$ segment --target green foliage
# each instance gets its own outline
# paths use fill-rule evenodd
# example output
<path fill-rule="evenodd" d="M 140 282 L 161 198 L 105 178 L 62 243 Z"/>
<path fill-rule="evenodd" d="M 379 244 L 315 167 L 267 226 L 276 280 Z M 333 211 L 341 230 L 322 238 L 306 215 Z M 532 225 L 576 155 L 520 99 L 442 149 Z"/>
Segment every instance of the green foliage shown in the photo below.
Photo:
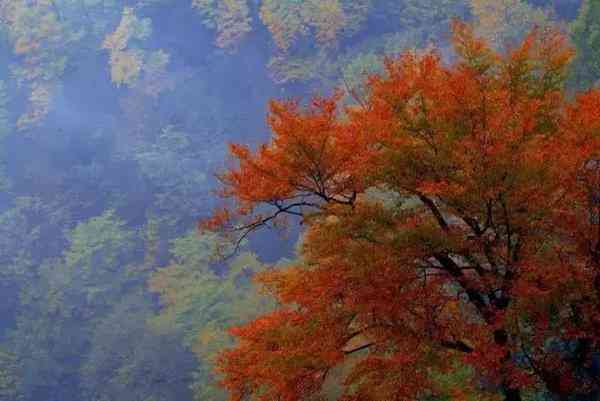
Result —
<path fill-rule="evenodd" d="M 173 241 L 171 250 L 173 257 L 171 264 L 155 273 L 150 281 L 151 290 L 159 293 L 163 309 L 152 321 L 151 325 L 156 333 L 165 333 L 175 329 L 183 334 L 185 343 L 196 354 L 200 365 L 195 375 L 194 392 L 197 399 L 224 399 L 224 392 L 215 386 L 215 380 L 212 370 L 212 360 L 218 351 L 231 344 L 231 339 L 227 333 L 227 328 L 248 321 L 271 307 L 271 301 L 257 293 L 250 278 L 265 268 L 253 253 L 241 253 L 225 266 L 216 270 L 215 259 L 228 245 L 215 234 L 208 233 L 199 237 L 195 232 Z"/>
<path fill-rule="evenodd" d="M 17 122 L 18 129 L 27 129 L 39 123 L 48 113 L 50 109 L 52 96 L 58 86 L 60 77 L 64 74 L 72 46 L 82 38 L 82 32 L 68 29 L 58 12 L 53 2 L 37 1 L 32 3 L 25 0 L 10 0 L 5 2 L 0 7 L 0 17 L 6 24 L 8 33 L 16 56 L 23 61 L 13 65 L 12 72 L 19 85 L 29 87 L 29 105 L 25 113 L 20 116 Z"/>
<path fill-rule="evenodd" d="M 135 236 L 111 210 L 81 223 L 68 233 L 68 247 L 60 258 L 46 259 L 38 269 L 37 278 L 29 280 L 21 294 L 21 301 L 24 306 L 17 318 L 17 326 L 12 335 L 12 345 L 19 357 L 20 369 L 28 373 L 22 384 L 24 394 L 28 398 L 36 398 L 49 387 L 60 388 L 60 383 L 73 380 L 79 373 L 79 365 L 90 345 L 91 334 L 99 321 L 111 311 L 125 289 L 144 281 L 137 277 L 129 275 L 127 268 L 135 257 Z M 78 387 L 72 386 L 63 390 L 63 398 L 70 399 L 80 392 Z"/>
<path fill-rule="evenodd" d="M 482 391 L 476 383 L 473 369 L 467 366 L 456 363 L 455 366 L 451 372 L 441 372 L 437 371 L 432 373 L 433 380 L 435 384 L 437 394 L 433 394 L 423 397 L 421 401 L 451 401 L 455 400 L 474 401 L 500 401 L 501 396 L 491 391 L 488 393 Z"/>
<path fill-rule="evenodd" d="M 301 36 L 311 37 L 321 47 L 328 47 L 335 46 L 341 35 L 356 31 L 365 20 L 371 1 L 367 0 L 352 1 L 342 0 L 309 0 L 305 1 L 287 0 L 282 1 L 266 0 L 261 3 L 260 18 L 270 31 L 276 44 L 281 50 L 286 51 L 293 47 Z"/>
<path fill-rule="evenodd" d="M 101 47 L 109 51 L 110 77 L 117 87 L 123 85 L 136 89 L 149 96 L 156 97 L 164 90 L 173 89 L 173 80 L 167 75 L 167 69 L 170 59 L 169 53 L 161 49 L 152 52 L 143 48 L 143 43 L 152 35 L 152 21 L 148 18 L 141 18 L 137 17 L 133 8 L 126 6 L 123 10 L 120 23 L 114 31 L 106 36 Z"/>
<path fill-rule="evenodd" d="M 368 95 L 368 91 L 364 84 L 369 76 L 375 73 L 381 73 L 383 70 L 383 60 L 382 56 L 377 54 L 373 51 L 368 50 L 358 54 L 345 63 L 341 69 L 341 75 L 338 86 L 344 88 L 347 92 L 345 102 L 352 106 L 364 101 Z"/>
<path fill-rule="evenodd" d="M 146 53 L 138 47 L 140 43 L 149 37 L 152 33 L 151 22 L 150 18 L 145 18 L 141 19 L 136 16 L 133 8 L 124 7 L 121 20 L 115 31 L 105 37 L 102 47 L 109 51 L 110 57 L 111 77 L 113 82 L 118 86 L 122 85 L 133 86 L 137 81 L 142 71 L 145 61 Z M 152 64 L 157 64 L 154 59 Z"/>
<path fill-rule="evenodd" d="M 20 197 L 15 199 L 13 207 L 0 214 L 0 263 L 2 267 L 0 271 L 0 277 L 4 275 L 20 281 L 31 277 L 35 274 L 35 270 L 45 257 L 58 255 L 65 243 L 61 227 L 70 221 L 64 209 L 57 205 L 43 202 L 39 197 Z"/>
<path fill-rule="evenodd" d="M 453 18 L 464 16 L 469 2 L 462 0 L 429 0 L 425 1 L 413 0 L 408 0 L 398 1 L 388 0 L 380 3 L 377 12 L 379 18 L 389 19 L 389 17 L 397 18 L 402 26 L 406 28 L 423 30 L 426 34 L 429 33 L 432 37 L 447 30 L 447 22 Z M 386 11 L 390 13 L 386 17 Z"/>
<path fill-rule="evenodd" d="M 125 228 L 125 223 L 117 217 L 113 210 L 108 210 L 100 216 L 93 218 L 86 222 L 78 224 L 69 235 L 69 248 L 65 255 L 66 266 L 73 270 L 77 270 L 86 274 L 96 273 L 100 269 L 106 269 L 110 271 L 116 271 L 124 267 L 121 264 L 133 249 L 133 233 Z"/>
<path fill-rule="evenodd" d="M 489 42 L 500 48 L 513 45 L 518 42 L 534 27 L 542 28 L 550 23 L 549 17 L 543 9 L 530 6 L 527 2 L 520 0 L 471 0 L 471 12 L 476 18 L 476 25 L 477 33 L 483 37 Z"/>
<path fill-rule="evenodd" d="M 573 83 L 579 88 L 586 88 L 597 84 L 600 79 L 600 2 L 596 0 L 584 0 L 576 19 L 571 25 L 571 37 L 577 49 L 577 56 L 573 66 L 572 79 Z"/>
<path fill-rule="evenodd" d="M 39 280 L 29 285 L 22 295 L 23 302 L 36 304 L 43 312 L 59 316 L 67 323 L 69 319 L 91 319 L 107 311 L 118 298 L 123 288 L 131 279 L 128 269 L 135 255 L 134 248 L 134 234 L 125 228 L 124 223 L 116 217 L 113 211 L 108 211 L 101 215 L 79 224 L 68 234 L 68 247 L 61 258 L 45 262 L 39 269 Z"/>
<path fill-rule="evenodd" d="M 279 55 L 272 58 L 269 63 L 269 67 L 272 79 L 276 82 L 280 84 L 295 82 L 301 82 L 312 81 L 319 78 L 324 80 L 335 74 L 335 66 L 331 66 L 326 53 L 321 51 L 316 54 L 305 56 Z"/>
<path fill-rule="evenodd" d="M 138 89 L 148 96 L 156 98 L 164 91 L 174 89 L 174 79 L 169 76 L 167 69 L 170 59 L 170 55 L 162 49 L 150 52 L 148 52 L 143 66 L 144 75 Z"/>
<path fill-rule="evenodd" d="M 203 328 L 206 310 L 215 307 L 214 301 L 222 295 L 224 283 L 212 268 L 212 264 L 216 262 L 224 247 L 229 246 L 215 234 L 206 234 L 199 237 L 196 233 L 192 232 L 185 236 L 174 240 L 171 247 L 172 260 L 168 266 L 155 272 L 150 281 L 150 288 L 161 295 L 161 299 L 164 309 L 154 322 L 156 329 L 160 331 L 162 327 L 178 326 L 184 334 L 187 343 L 190 347 L 198 331 Z"/>
<path fill-rule="evenodd" d="M 0 399 L 4 401 L 16 401 L 21 399 L 21 398 L 18 392 L 19 378 L 18 365 L 15 356 L 0 349 Z"/>
<path fill-rule="evenodd" d="M 379 66 L 384 55 L 397 53 L 410 48 L 426 46 L 429 42 L 443 40 L 452 17 L 464 15 L 467 9 L 467 0 L 446 0 L 358 1 L 299 2 L 290 0 L 285 2 L 267 1 L 262 3 L 261 20 L 269 28 L 280 51 L 272 56 L 269 66 L 274 80 L 279 83 L 298 82 L 315 82 L 329 86 L 344 86 L 343 79 L 359 79 L 361 67 L 356 64 L 364 63 L 369 57 L 372 63 L 377 56 Z M 376 33 L 370 33 L 370 24 L 376 24 L 380 26 Z M 381 67 L 374 64 L 367 67 L 367 71 L 375 71 Z"/>
<path fill-rule="evenodd" d="M 212 29 L 216 30 L 217 34 L 215 44 L 222 48 L 231 48 L 236 46 L 241 40 L 245 36 L 252 30 L 247 0 L 192 0 L 192 5 L 198 10 L 201 15 L 203 24 Z"/>
<path fill-rule="evenodd" d="M 6 84 L 4 81 L 0 80 L 0 141 L 7 137 L 10 133 L 11 127 L 8 108 L 9 102 Z"/>
<path fill-rule="evenodd" d="M 192 143 L 190 135 L 170 124 L 162 129 L 154 142 L 146 142 L 139 144 L 133 156 L 139 164 L 141 173 L 154 185 L 154 205 L 156 209 L 164 213 L 175 207 L 179 214 L 184 211 L 192 213 L 200 208 L 205 197 L 203 193 L 207 187 L 206 163 L 211 161 L 212 157 L 208 152 L 216 149 L 199 150 Z"/>
<path fill-rule="evenodd" d="M 0 79 L 0 153 L 0 193 L 6 191 L 10 188 L 10 182 L 5 172 L 5 164 L 4 160 L 6 156 L 6 152 L 4 144 L 5 140 L 11 133 L 11 126 L 8 109 L 9 103 L 8 95 L 5 82 Z"/>
<path fill-rule="evenodd" d="M 94 329 L 91 339 L 91 348 L 81 369 L 85 398 L 90 400 L 155 401 L 184 400 L 191 398 L 188 386 L 194 363 L 193 355 L 183 347 L 181 338 L 176 330 L 156 335 L 149 330 L 146 322 L 153 314 L 153 304 L 143 289 L 139 288 L 126 296 L 114 308 Z"/>

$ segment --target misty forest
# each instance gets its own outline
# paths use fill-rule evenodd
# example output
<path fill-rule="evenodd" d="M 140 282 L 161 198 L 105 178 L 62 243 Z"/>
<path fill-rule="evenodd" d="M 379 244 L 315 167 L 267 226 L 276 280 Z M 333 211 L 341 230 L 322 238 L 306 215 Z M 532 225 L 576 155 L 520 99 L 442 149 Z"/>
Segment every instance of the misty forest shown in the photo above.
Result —
<path fill-rule="evenodd" d="M 600 401 L 600 0 L 0 0 L 0 401 Z"/>

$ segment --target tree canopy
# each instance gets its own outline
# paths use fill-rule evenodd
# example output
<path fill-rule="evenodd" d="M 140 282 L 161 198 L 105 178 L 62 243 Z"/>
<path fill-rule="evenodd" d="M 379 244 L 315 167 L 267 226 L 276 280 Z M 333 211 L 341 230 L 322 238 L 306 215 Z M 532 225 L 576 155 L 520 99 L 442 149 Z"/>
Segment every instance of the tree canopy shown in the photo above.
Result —
<path fill-rule="evenodd" d="M 342 381 L 344 400 L 411 400 L 443 396 L 446 389 L 439 375 L 463 372 L 465 385 L 477 389 L 481 396 L 499 394 L 507 401 L 521 400 L 529 392 L 544 391 L 561 399 L 598 394 L 597 371 L 590 365 L 600 351 L 600 226 L 597 221 L 599 208 L 600 91 L 590 91 L 571 99 L 565 93 L 565 81 L 573 52 L 565 36 L 555 29 L 535 29 L 510 51 L 500 53 L 475 34 L 472 27 L 455 21 L 452 29 L 456 61 L 445 64 L 436 50 L 418 54 L 408 52 L 386 61 L 384 74 L 369 77 L 366 96 L 357 106 L 340 107 L 340 95 L 317 97 L 304 107 L 295 101 L 272 101 L 268 120 L 274 137 L 255 151 L 236 143 L 229 148 L 237 164 L 221 174 L 222 196 L 230 202 L 200 226 L 243 236 L 263 226 L 281 223 L 287 218 L 299 219 L 308 227 L 302 250 L 302 262 L 289 269 L 260 273 L 257 279 L 280 304 L 277 309 L 231 331 L 238 343 L 221 354 L 218 369 L 232 400 L 304 400 L 318 398 L 333 369 L 352 364 Z"/>

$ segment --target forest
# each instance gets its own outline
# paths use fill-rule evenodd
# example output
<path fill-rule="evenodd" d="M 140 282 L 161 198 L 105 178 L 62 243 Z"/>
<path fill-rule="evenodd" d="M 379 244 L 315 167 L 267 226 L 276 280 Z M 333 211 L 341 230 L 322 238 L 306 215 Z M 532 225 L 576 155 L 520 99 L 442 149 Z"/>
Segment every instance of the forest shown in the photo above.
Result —
<path fill-rule="evenodd" d="M 0 401 L 600 401 L 600 0 L 0 0 Z"/>

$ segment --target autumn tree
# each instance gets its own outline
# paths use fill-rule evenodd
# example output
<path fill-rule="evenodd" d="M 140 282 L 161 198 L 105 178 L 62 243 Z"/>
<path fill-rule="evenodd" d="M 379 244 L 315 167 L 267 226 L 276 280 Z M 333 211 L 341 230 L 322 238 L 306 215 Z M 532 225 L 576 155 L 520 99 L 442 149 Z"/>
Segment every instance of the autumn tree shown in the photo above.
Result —
<path fill-rule="evenodd" d="M 23 61 L 12 66 L 13 75 L 18 84 L 29 88 L 29 107 L 17 122 L 18 129 L 24 129 L 36 124 L 47 115 L 50 109 L 52 96 L 58 85 L 58 79 L 64 72 L 68 58 L 69 46 L 78 40 L 77 35 L 68 31 L 53 6 L 53 2 L 43 1 L 36 1 L 32 2 L 18 0 L 3 2 L 0 6 L 0 20 L 6 28 L 9 38 L 12 43 L 14 54 Z"/>
<path fill-rule="evenodd" d="M 243 145 L 230 145 L 235 165 L 221 174 L 225 206 L 199 225 L 242 238 L 262 227 L 298 220 L 307 228 L 301 263 L 288 269 L 259 273 L 259 280 L 281 305 L 277 310 L 231 330 L 239 342 L 221 354 L 218 370 L 232 400 L 317 400 L 335 368 L 347 366 L 341 400 L 415 400 L 448 394 L 439 376 L 462 371 L 462 385 L 486 396 L 518 401 L 529 392 L 547 392 L 565 401 L 576 395 L 597 396 L 599 384 L 591 362 L 600 352 L 600 228 L 598 221 L 600 173 L 600 92 L 589 92 L 570 100 L 563 94 L 566 72 L 573 53 L 564 36 L 553 30 L 534 30 L 517 46 L 502 54 L 475 35 L 471 27 L 458 22 L 453 25 L 456 61 L 448 66 L 435 50 L 421 55 L 410 53 L 386 61 L 384 74 L 371 76 L 366 84 L 368 96 L 352 107 L 339 108 L 340 94 L 314 98 L 305 108 L 297 101 L 272 101 L 268 121 L 273 133 L 271 141 L 254 151 Z M 466 399 L 458 389 L 452 399 Z"/>

